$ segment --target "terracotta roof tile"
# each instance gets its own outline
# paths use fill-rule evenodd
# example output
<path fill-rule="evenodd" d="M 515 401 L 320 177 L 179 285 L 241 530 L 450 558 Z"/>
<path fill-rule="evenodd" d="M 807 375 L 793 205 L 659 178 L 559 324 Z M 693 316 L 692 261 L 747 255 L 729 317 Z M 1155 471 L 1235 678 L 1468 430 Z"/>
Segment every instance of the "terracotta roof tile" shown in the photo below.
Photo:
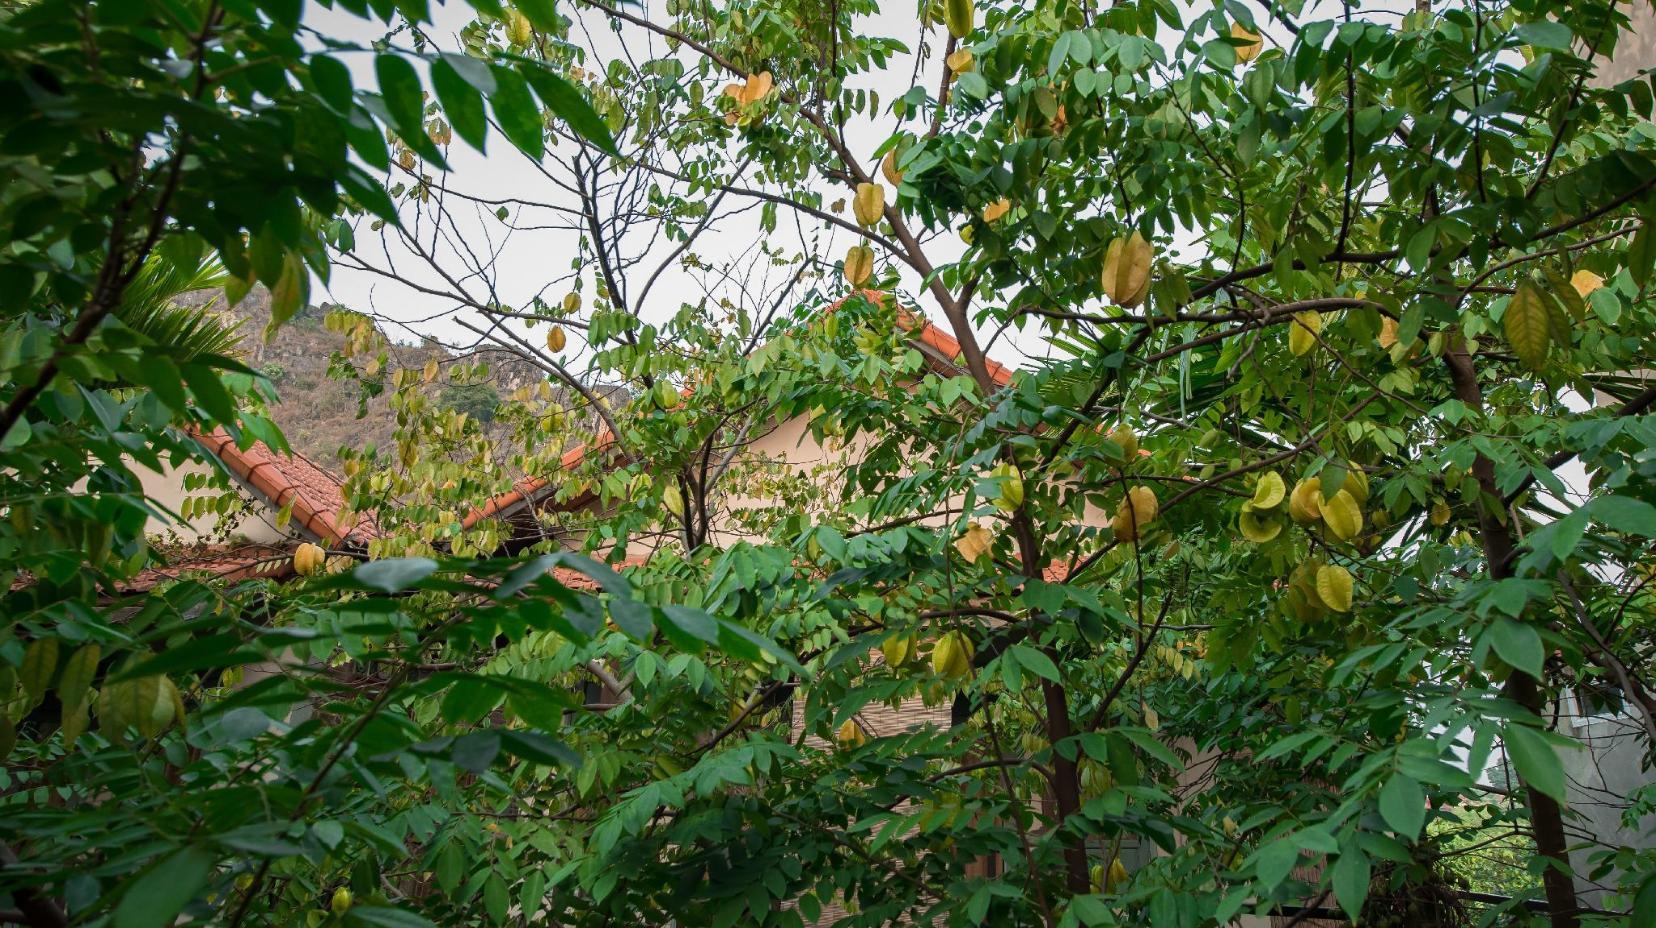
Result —
<path fill-rule="evenodd" d="M 552 575 L 567 588 L 589 592 L 597 592 L 600 588 L 598 583 L 579 571 L 566 567 L 555 567 Z M 612 565 L 617 571 L 622 572 L 641 565 L 648 560 L 644 557 L 628 557 L 618 564 Z"/>
<path fill-rule="evenodd" d="M 213 580 L 230 581 L 259 577 L 282 579 L 292 574 L 291 550 L 274 545 L 254 544 L 228 548 L 208 548 L 183 553 L 171 558 L 166 565 L 146 568 L 121 585 L 122 592 L 145 592 L 164 582 L 180 579 L 188 574 L 208 574 Z"/>
<path fill-rule="evenodd" d="M 377 528 L 370 517 L 357 516 L 347 523 L 342 520 L 346 508 L 341 481 L 304 456 L 296 453 L 277 453 L 260 441 L 243 451 L 225 429 L 219 428 L 210 433 L 192 432 L 193 436 L 240 481 L 279 509 L 291 505 L 292 518 L 307 534 L 327 546 L 360 542 L 377 535 Z"/>
<path fill-rule="evenodd" d="M 506 512 L 550 487 L 550 480 L 542 477 L 528 477 L 517 481 L 513 489 L 497 496 L 467 514 L 462 523 L 468 529 L 481 520 Z M 583 463 L 588 452 L 588 444 L 584 443 L 572 448 L 561 456 L 560 467 L 566 471 L 571 470 Z M 591 443 L 592 450 L 603 451 L 614 444 L 614 435 L 606 430 Z"/>

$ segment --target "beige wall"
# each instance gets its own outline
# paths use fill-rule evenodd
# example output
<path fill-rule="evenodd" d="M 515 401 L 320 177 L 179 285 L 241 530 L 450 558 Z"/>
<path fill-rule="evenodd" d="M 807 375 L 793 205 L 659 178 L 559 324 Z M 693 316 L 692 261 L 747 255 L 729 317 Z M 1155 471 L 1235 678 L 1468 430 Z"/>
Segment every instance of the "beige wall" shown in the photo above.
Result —
<path fill-rule="evenodd" d="M 170 513 L 178 513 L 189 493 L 183 488 L 186 474 L 207 474 L 212 471 L 205 465 L 192 462 L 180 468 L 159 472 L 134 464 L 133 469 L 138 475 L 144 491 L 158 506 Z M 252 498 L 246 514 L 236 520 L 227 537 L 255 543 L 274 544 L 300 535 L 295 527 L 283 532 L 275 527 L 277 511 L 264 500 L 243 491 L 243 496 Z M 182 523 L 152 517 L 146 527 L 146 534 L 186 544 L 202 541 L 204 536 L 213 539 L 227 536 L 219 531 L 219 517 L 210 514 Z"/>
<path fill-rule="evenodd" d="M 1601 61 L 1599 71 L 1593 81 L 1599 86 L 1608 87 L 1633 77 L 1642 70 L 1656 67 L 1656 5 L 1650 0 L 1630 0 L 1625 7 L 1631 22 L 1628 30 L 1624 31 L 1618 40 L 1614 60 Z"/>

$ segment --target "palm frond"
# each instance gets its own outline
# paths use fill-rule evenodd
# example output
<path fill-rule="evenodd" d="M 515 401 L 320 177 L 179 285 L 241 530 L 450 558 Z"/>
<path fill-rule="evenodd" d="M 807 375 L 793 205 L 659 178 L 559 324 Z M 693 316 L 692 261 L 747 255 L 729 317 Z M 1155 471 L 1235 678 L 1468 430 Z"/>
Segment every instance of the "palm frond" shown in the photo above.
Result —
<path fill-rule="evenodd" d="M 193 266 L 178 264 L 155 255 L 147 261 L 127 290 L 117 316 L 127 327 L 172 350 L 175 360 L 186 361 L 206 355 L 233 355 L 240 343 L 239 323 L 228 323 L 212 310 L 217 297 L 200 306 L 183 306 L 174 302 L 184 294 L 222 287 L 228 276 L 216 258 L 205 257 Z"/>

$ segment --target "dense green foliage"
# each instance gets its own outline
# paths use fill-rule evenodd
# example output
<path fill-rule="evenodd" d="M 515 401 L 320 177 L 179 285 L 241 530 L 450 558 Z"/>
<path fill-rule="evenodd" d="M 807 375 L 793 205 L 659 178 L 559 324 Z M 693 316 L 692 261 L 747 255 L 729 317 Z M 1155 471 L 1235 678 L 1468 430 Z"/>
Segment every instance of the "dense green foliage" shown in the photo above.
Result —
<path fill-rule="evenodd" d="M 928 3 L 912 75 L 897 40 L 864 33 L 874 3 L 671 2 L 666 9 L 479 0 L 455 50 L 426 34 L 424 2 L 337 2 L 387 30 L 373 48 L 303 31 L 301 2 L 9 3 L 0 24 L 0 214 L 12 232 L 0 259 L 4 615 L 0 889 L 26 924 L 509 924 L 953 924 L 1202 926 L 1311 903 L 1379 923 L 1647 923 L 1656 916 L 1656 850 L 1574 846 L 1568 736 L 1552 709 L 1584 688 L 1618 690 L 1651 753 L 1656 396 L 1642 368 L 1655 355 L 1656 169 L 1650 76 L 1609 87 L 1592 78 L 1626 18 L 1607 0 L 1444 3 L 1395 12 L 1282 5 Z M 381 529 L 312 579 L 127 588 L 156 559 L 135 467 L 205 458 L 190 429 L 283 444 L 261 407 L 273 388 L 202 315 L 168 308 L 169 297 L 224 276 L 229 300 L 261 281 L 273 292 L 273 339 L 333 263 L 403 279 L 455 305 L 454 323 L 544 369 L 549 380 L 487 404 L 473 360 L 397 371 L 368 316 L 334 310 L 338 373 L 391 400 L 396 442 L 346 453 L 349 502 Z M 547 189 L 467 200 L 509 227 L 544 209 L 580 230 L 570 299 L 506 298 L 494 251 L 419 243 L 466 241 L 444 174 L 454 138 L 530 158 Z M 1522 837 L 1512 899 L 1466 897 L 1464 823 Z M 538 518 L 476 518 L 477 508 L 526 477 L 552 478 Z M 727 258 L 704 253 L 737 204 L 757 204 L 764 241 Z M 749 444 L 801 420 L 823 459 L 801 469 Z M 867 290 L 845 286 L 830 232 L 874 248 Z M 950 722 L 907 730 L 863 724 L 886 707 L 948 707 Z M 707 296 L 663 289 L 644 255 L 657 240 Z M 984 347 L 1008 329 L 1037 350 L 1007 377 Z M 1507 789 L 1474 778 L 1500 744 L 1518 777 Z M 376 233 L 434 275 L 378 264 Z M 377 92 L 353 86 L 346 55 L 372 56 Z M 873 151 L 848 143 L 857 125 L 883 127 Z M 1586 913 L 1574 879 L 1608 888 Z M 583 44 L 606 22 L 626 47 Z M 940 323 L 927 339 L 909 305 Z"/>

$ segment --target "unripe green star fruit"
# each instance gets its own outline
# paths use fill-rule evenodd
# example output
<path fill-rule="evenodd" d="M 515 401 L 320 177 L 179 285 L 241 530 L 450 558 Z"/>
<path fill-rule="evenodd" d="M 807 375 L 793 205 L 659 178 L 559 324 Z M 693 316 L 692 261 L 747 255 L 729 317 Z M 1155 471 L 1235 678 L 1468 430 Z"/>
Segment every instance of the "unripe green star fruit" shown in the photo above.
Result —
<path fill-rule="evenodd" d="M 1289 349 L 1295 357 L 1302 356 L 1311 351 L 1317 345 L 1322 326 L 1322 318 L 1320 313 L 1307 311 L 1294 314 L 1293 319 L 1289 325 Z"/>
<path fill-rule="evenodd" d="M 1345 568 L 1337 565 L 1325 565 L 1317 569 L 1315 584 L 1318 595 L 1324 604 L 1335 611 L 1343 613 L 1351 611 L 1353 600 L 1353 578 Z"/>
<path fill-rule="evenodd" d="M 1322 519 L 1334 535 L 1343 541 L 1349 541 L 1361 532 L 1363 525 L 1363 519 L 1360 507 L 1350 492 L 1343 488 L 1332 497 L 1323 501 L 1321 508 Z"/>
<path fill-rule="evenodd" d="M 915 649 L 915 638 L 911 635 L 897 635 L 886 639 L 881 646 L 881 651 L 886 665 L 894 668 L 901 667 L 912 657 Z"/>
<path fill-rule="evenodd" d="M 664 508 L 675 517 L 682 518 L 685 510 L 683 497 L 679 488 L 673 484 L 668 484 L 663 491 L 662 500 Z"/>
<path fill-rule="evenodd" d="M 963 633 L 957 630 L 945 633 L 934 646 L 932 656 L 932 666 L 935 673 L 944 678 L 956 678 L 964 676 L 970 672 L 973 654 L 973 646 Z"/>
<path fill-rule="evenodd" d="M 1262 475 L 1256 485 L 1254 494 L 1251 501 L 1253 506 L 1256 510 L 1272 510 L 1282 502 L 1286 495 L 1285 484 L 1280 475 L 1272 471 Z"/>

